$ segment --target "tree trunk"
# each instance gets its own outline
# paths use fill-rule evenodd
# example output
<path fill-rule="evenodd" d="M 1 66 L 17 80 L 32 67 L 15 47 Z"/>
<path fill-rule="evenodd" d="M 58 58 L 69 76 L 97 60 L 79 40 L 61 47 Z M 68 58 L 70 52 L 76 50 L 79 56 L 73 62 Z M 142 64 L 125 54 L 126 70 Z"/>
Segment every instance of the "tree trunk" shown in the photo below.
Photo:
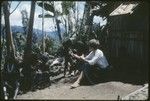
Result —
<path fill-rule="evenodd" d="M 68 32 L 67 27 L 67 23 L 66 19 L 64 19 L 65 23 L 65 26 L 66 34 L 65 38 L 67 36 Z"/>
<path fill-rule="evenodd" d="M 64 21 L 63 25 L 65 26 L 65 32 L 63 36 L 64 39 L 67 35 L 67 22 L 65 18 L 67 18 L 62 16 L 61 19 L 62 17 L 62 21 Z"/>
<path fill-rule="evenodd" d="M 89 39 L 92 38 L 94 38 L 94 36 L 92 32 L 93 21 L 94 15 L 89 15 L 87 18 L 85 25 L 85 33 L 88 34 Z"/>
<path fill-rule="evenodd" d="M 75 32 L 76 34 L 75 29 L 76 31 L 76 22 L 77 24 L 76 15 L 76 3 L 74 2 L 73 12 L 73 16 L 72 27 L 73 29 L 72 30 L 73 34 Z"/>
<path fill-rule="evenodd" d="M 72 28 L 71 23 L 71 17 L 69 12 L 68 17 L 68 35 L 71 35 L 69 34 L 73 32 L 70 30 L 72 30 L 71 26 Z"/>
<path fill-rule="evenodd" d="M 61 32 L 60 31 L 59 21 L 56 17 L 55 21 L 56 20 L 57 29 L 60 42 L 62 42 Z"/>
<path fill-rule="evenodd" d="M 43 1 L 42 14 L 42 35 L 43 33 L 42 42 L 42 52 L 44 55 L 45 49 L 45 39 L 44 26 L 44 1 Z"/>
<path fill-rule="evenodd" d="M 22 10 L 21 12 L 22 18 L 22 23 L 25 35 L 26 35 L 27 31 L 27 28 L 28 24 L 27 26 L 28 22 L 28 14 L 26 10 Z"/>
<path fill-rule="evenodd" d="M 3 45 L 2 47 L 2 40 L 1 42 L 2 38 L 1 40 L 2 36 L 1 38 L 2 34 L 2 22 L 1 17 L 2 19 L 2 14 L 1 12 L 0 21 L 0 60 L 3 60 L 2 59 L 2 51 L 3 47 L 2 49 Z M 2 9 L 2 5 L 1 7 L 2 3 L 0 1 L 0 5 L 1 9 L 0 10 Z M 1 65 L 1 61 L 0 62 Z M 0 67 L 1 69 L 1 66 Z"/>
<path fill-rule="evenodd" d="M 53 1 L 54 12 L 54 16 L 56 23 L 58 34 L 60 42 L 62 42 L 61 31 L 60 33 L 60 28 L 59 24 L 60 22 L 57 17 L 56 11 L 55 8 L 54 3 Z"/>
<path fill-rule="evenodd" d="M 67 37 L 69 37 L 69 27 L 70 29 L 69 20 L 69 15 L 70 14 L 66 15 L 67 23 Z"/>
<path fill-rule="evenodd" d="M 89 11 L 90 13 L 90 10 L 86 1 L 85 5 L 83 15 L 81 22 L 80 29 L 78 35 L 79 40 L 81 40 L 82 37 L 84 32 L 85 32 L 85 27 L 84 29 L 85 26 L 86 18 L 88 14 Z"/>
<path fill-rule="evenodd" d="M 27 41 L 25 49 L 24 58 L 24 60 L 27 60 L 28 59 L 28 55 L 29 57 L 32 51 L 32 42 L 33 28 L 34 19 L 35 7 L 35 1 L 32 1 L 31 6 L 30 17 L 28 25 L 29 23 L 28 27 L 27 34 Z"/>
<path fill-rule="evenodd" d="M 29 90 L 31 87 L 32 78 L 31 73 L 31 66 L 32 60 L 31 62 L 32 58 L 32 54 L 31 56 L 32 50 L 32 41 L 33 27 L 34 20 L 35 6 L 35 2 L 37 1 L 32 1 L 31 4 L 31 8 L 29 21 L 28 25 L 29 23 L 27 33 L 27 41 L 24 54 L 24 60 L 23 61 L 24 65 L 22 66 L 24 66 L 22 72 L 23 70 L 24 76 L 23 84 L 24 90 Z"/>
<path fill-rule="evenodd" d="M 94 16 L 91 12 L 90 14 L 90 10 L 92 9 L 89 3 L 86 2 L 84 10 L 83 20 L 81 28 L 82 27 L 83 28 L 84 36 L 85 37 L 87 38 L 83 40 L 87 40 L 91 39 L 93 35 L 92 36 L 92 32 L 93 20 Z"/>
<path fill-rule="evenodd" d="M 80 33 L 79 32 L 79 13 L 78 6 L 78 2 L 76 2 L 76 26 L 75 24 L 76 28 L 75 26 L 76 34 Z"/>
<path fill-rule="evenodd" d="M 15 49 L 13 41 L 12 33 L 11 30 L 9 17 L 10 15 L 9 9 L 9 5 L 8 1 L 4 1 L 3 4 L 3 6 L 4 10 L 3 8 L 4 16 L 5 23 L 6 31 L 5 29 L 6 33 L 6 38 L 7 42 L 6 40 L 7 52 L 7 56 L 12 56 L 10 55 L 14 56 L 11 58 L 15 58 Z"/>

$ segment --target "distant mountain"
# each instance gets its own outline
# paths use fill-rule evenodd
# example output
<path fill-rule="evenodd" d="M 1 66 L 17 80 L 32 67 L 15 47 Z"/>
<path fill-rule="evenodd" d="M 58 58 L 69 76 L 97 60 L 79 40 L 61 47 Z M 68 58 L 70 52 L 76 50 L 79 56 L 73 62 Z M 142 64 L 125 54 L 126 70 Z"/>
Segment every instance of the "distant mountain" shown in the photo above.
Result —
<path fill-rule="evenodd" d="M 24 33 L 24 31 L 22 27 L 20 26 L 11 26 L 12 32 L 15 33 L 17 32 Z"/>
<path fill-rule="evenodd" d="M 51 31 L 47 32 L 49 31 L 45 31 L 43 32 L 47 34 L 45 35 L 47 35 L 53 39 L 58 41 L 59 40 L 58 33 L 57 31 Z M 11 29 L 13 33 L 24 33 L 24 30 L 22 26 L 11 26 Z M 33 31 L 37 36 L 39 39 L 42 38 L 42 30 L 37 29 L 33 29 Z M 61 33 L 64 33 L 65 31 L 64 27 L 63 29 L 62 26 L 60 26 L 61 28 Z M 3 25 L 1 25 L 2 28 L 1 29 L 5 26 Z"/>
<path fill-rule="evenodd" d="M 57 31 L 53 31 L 49 32 L 48 31 L 44 31 L 44 33 L 47 33 L 45 34 L 52 38 L 56 40 L 60 40 L 59 39 Z M 11 26 L 12 32 L 14 33 L 21 32 L 19 33 L 24 33 L 24 30 L 22 26 Z M 33 29 L 33 31 L 37 36 L 38 38 L 42 38 L 42 30 L 37 29 Z M 64 32 L 64 30 L 62 27 L 61 31 Z"/>

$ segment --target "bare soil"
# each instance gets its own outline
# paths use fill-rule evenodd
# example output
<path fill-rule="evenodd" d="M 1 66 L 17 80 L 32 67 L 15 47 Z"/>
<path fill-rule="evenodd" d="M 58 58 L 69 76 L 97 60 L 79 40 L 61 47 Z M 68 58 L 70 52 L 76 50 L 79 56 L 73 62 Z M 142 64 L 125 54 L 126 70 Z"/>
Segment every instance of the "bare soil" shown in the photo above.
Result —
<path fill-rule="evenodd" d="M 74 89 L 70 89 L 70 85 L 73 83 L 69 81 L 71 79 L 65 78 L 64 78 L 59 81 L 60 82 L 54 83 L 52 83 L 52 85 L 46 88 L 39 90 L 34 91 L 30 91 L 25 94 L 19 95 L 18 94 L 17 99 L 30 99 L 34 100 L 38 99 L 45 100 L 57 100 L 55 99 L 64 100 L 86 100 L 84 99 L 93 100 L 117 100 L 119 96 L 120 97 L 123 97 L 140 88 L 144 86 L 142 85 L 134 85 L 129 83 L 125 83 L 117 81 L 111 81 L 99 83 L 95 85 L 83 85 L 78 87 Z"/>

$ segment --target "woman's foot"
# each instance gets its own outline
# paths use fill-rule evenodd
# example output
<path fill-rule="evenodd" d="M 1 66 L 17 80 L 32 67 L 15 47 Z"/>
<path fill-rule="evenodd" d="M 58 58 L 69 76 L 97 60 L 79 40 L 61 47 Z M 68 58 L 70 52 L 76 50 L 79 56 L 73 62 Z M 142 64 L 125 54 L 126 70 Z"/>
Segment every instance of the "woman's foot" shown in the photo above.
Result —
<path fill-rule="evenodd" d="M 79 87 L 81 85 L 77 82 L 73 83 L 75 84 L 72 84 L 70 88 L 72 89 L 73 88 Z"/>

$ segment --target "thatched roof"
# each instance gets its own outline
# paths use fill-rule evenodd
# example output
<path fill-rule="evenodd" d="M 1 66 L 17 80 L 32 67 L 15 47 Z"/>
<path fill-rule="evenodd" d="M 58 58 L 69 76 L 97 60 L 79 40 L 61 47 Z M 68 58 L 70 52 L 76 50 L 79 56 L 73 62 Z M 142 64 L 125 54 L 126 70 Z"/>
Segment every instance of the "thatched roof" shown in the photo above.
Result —
<path fill-rule="evenodd" d="M 95 10 L 93 10 L 93 14 L 97 16 L 106 17 L 108 17 L 111 12 L 121 4 L 121 2 L 107 1 L 108 2 L 104 1 L 105 2 L 99 1 L 94 1 L 89 3 L 93 6 L 100 6 L 100 8 Z M 103 7 L 103 5 L 104 5 L 104 6 Z"/>
<path fill-rule="evenodd" d="M 45 2 L 43 3 L 43 1 L 39 1 L 37 3 L 37 5 L 43 8 L 44 7 L 44 9 L 53 13 L 54 11 L 53 3 L 52 2 Z M 44 5 L 43 5 L 44 4 Z"/>
<path fill-rule="evenodd" d="M 110 16 L 119 15 L 125 14 L 129 14 L 133 13 L 133 9 L 139 4 L 137 3 L 123 3 L 115 9 L 110 15 Z"/>

